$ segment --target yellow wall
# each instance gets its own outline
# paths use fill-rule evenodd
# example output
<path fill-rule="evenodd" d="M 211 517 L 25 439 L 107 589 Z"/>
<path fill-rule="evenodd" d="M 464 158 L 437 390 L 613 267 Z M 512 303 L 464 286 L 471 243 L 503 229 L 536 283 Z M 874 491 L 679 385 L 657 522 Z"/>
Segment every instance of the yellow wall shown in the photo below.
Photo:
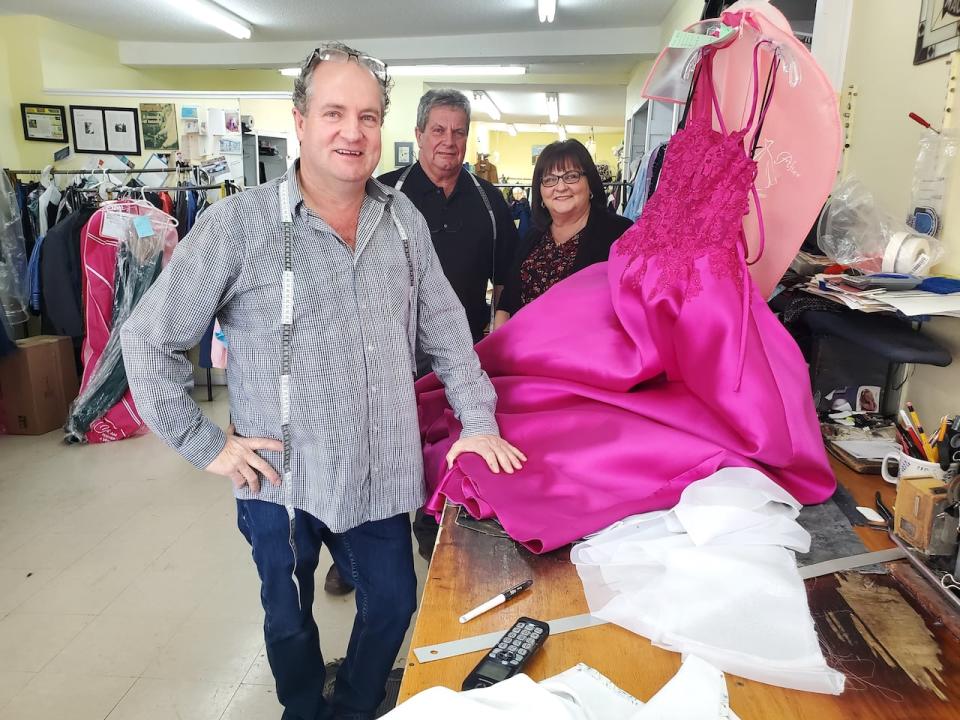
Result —
<path fill-rule="evenodd" d="M 917 24 L 920 13 L 920 0 L 855 0 L 845 69 L 844 86 L 856 85 L 853 131 L 846 159 L 846 173 L 854 175 L 870 189 L 880 205 L 897 218 L 905 218 L 908 211 L 914 162 L 923 128 L 907 118 L 909 112 L 916 112 L 938 127 L 942 122 L 948 72 L 948 56 L 915 67 L 913 60 Z"/>
<path fill-rule="evenodd" d="M 533 171 L 532 154 L 532 145 L 547 145 L 559 139 L 555 133 L 520 133 L 516 136 L 510 136 L 507 132 L 493 131 L 490 135 L 490 151 L 501 178 L 507 177 L 513 180 L 530 180 Z M 598 133 L 594 136 L 597 149 L 596 162 L 606 162 L 615 173 L 616 163 L 612 150 L 623 140 L 622 133 Z M 576 139 L 585 144 L 590 136 L 586 134 L 571 133 L 568 137 Z M 472 163 L 475 158 L 467 157 Z"/>
<path fill-rule="evenodd" d="M 0 27 L 0 166 L 13 167 L 19 165 L 19 150 L 13 138 L 22 131 L 19 119 L 19 105 L 14 100 L 14 94 L 10 84 L 10 50 L 6 41 L 5 30 Z"/>
<path fill-rule="evenodd" d="M 391 104 L 386 116 L 382 130 L 382 149 L 381 160 L 377 170 L 378 174 L 395 169 L 394 142 L 410 142 L 414 144 L 414 157 L 417 151 L 415 133 L 417 107 L 424 90 L 424 81 L 414 78 L 397 78 L 391 93 Z"/>
<path fill-rule="evenodd" d="M 907 118 L 909 111 L 917 112 L 938 127 L 943 121 L 949 58 L 939 59 L 917 66 L 912 63 L 921 0 L 855 0 L 845 70 L 844 86 L 854 83 L 857 93 L 851 142 L 846 159 L 846 173 L 854 175 L 869 188 L 882 208 L 897 218 L 904 218 L 908 210 L 914 161 L 922 128 Z M 960 412 L 960 318 L 939 318 L 925 325 L 925 332 L 941 341 L 952 353 L 955 360 L 951 368 L 916 365 L 905 395 L 916 404 L 924 425 L 935 426 L 943 414 Z M 944 214 L 944 237 L 950 254 L 937 268 L 938 272 L 960 275 L 960 198 L 956 197 L 959 167 L 955 171 L 953 194 Z"/>
<path fill-rule="evenodd" d="M 642 91 L 644 85 L 648 74 L 653 65 L 653 59 L 642 61 L 635 67 L 627 86 L 626 92 L 625 113 L 625 119 L 630 118 L 637 109 L 643 100 Z"/>

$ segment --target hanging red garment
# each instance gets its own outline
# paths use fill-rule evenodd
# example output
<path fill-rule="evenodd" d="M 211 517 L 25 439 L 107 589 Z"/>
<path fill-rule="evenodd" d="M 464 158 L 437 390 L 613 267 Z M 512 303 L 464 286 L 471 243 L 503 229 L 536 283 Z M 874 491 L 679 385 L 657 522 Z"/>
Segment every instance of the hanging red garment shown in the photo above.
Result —
<path fill-rule="evenodd" d="M 107 344 L 112 328 L 118 241 L 112 227 L 103 228 L 108 213 L 101 207 L 91 217 L 83 229 L 81 239 L 81 259 L 83 271 L 83 290 L 85 335 L 82 347 L 83 376 L 81 382 L 81 395 L 88 386 L 95 368 Z M 104 416 L 92 423 L 84 438 L 90 443 L 100 443 L 119 440 L 145 433 L 147 429 L 138 412 L 128 388 L 120 400 L 108 410 Z M 153 223 L 155 230 L 162 235 L 165 248 L 162 263 L 166 264 L 177 241 L 175 221 L 160 210 L 132 201 L 120 201 L 131 213 L 168 218 L 166 223 Z"/>

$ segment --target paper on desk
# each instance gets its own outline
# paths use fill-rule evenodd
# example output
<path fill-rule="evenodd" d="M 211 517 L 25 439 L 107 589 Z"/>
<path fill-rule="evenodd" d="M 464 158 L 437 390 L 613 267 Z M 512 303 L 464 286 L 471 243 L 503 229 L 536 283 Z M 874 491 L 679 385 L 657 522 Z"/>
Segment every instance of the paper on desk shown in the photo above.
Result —
<path fill-rule="evenodd" d="M 891 452 L 895 452 L 900 449 L 897 443 L 880 440 L 842 440 L 833 442 L 833 445 L 841 449 L 855 458 L 865 460 L 882 460 L 884 456 Z"/>
<path fill-rule="evenodd" d="M 942 295 L 920 291 L 901 291 L 899 292 L 888 292 L 882 296 L 882 300 L 907 316 L 926 315 L 937 315 L 949 313 L 960 313 L 960 296 L 954 295 Z"/>

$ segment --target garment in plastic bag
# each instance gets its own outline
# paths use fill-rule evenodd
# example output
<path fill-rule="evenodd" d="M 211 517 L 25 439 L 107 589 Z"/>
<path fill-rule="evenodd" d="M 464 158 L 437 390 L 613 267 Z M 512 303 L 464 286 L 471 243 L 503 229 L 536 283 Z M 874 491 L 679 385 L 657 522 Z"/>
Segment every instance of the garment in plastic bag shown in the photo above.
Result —
<path fill-rule="evenodd" d="M 656 645 L 672 651 L 695 654 L 723 671 L 770 684 L 807 691 L 838 694 L 843 690 L 844 676 L 828 667 L 822 654 L 793 550 L 805 552 L 811 543 L 808 533 L 795 522 L 801 505 L 759 471 L 747 468 L 726 468 L 687 487 L 673 510 L 634 516 L 573 548 L 570 560 L 576 564 L 592 614 L 649 638 Z"/>
<path fill-rule="evenodd" d="M 146 431 L 129 391 L 120 345 L 120 328 L 140 299 L 157 277 L 177 242 L 176 220 L 148 203 L 121 201 L 102 206 L 91 218 L 83 230 L 81 251 L 84 275 L 85 335 L 82 353 L 84 369 L 79 395 L 72 405 L 65 429 L 67 442 L 105 442 L 127 438 Z"/>
<path fill-rule="evenodd" d="M 27 284 L 27 268 L 28 260 L 21 216 L 15 190 L 5 173 L 0 172 L 0 309 L 10 327 L 24 324 L 27 319 L 26 309 L 28 301 Z"/>
<path fill-rule="evenodd" d="M 417 694 L 384 716 L 384 720 L 421 720 L 435 718 L 465 720 L 529 720 L 533 718 L 549 718 L 553 720 L 738 720 L 737 715 L 730 709 L 725 678 L 721 672 L 702 659 L 690 655 L 684 662 L 677 674 L 645 704 L 622 690 L 596 670 L 581 664 L 539 683 L 522 674 L 489 687 L 459 693 L 444 687 L 434 687 Z"/>

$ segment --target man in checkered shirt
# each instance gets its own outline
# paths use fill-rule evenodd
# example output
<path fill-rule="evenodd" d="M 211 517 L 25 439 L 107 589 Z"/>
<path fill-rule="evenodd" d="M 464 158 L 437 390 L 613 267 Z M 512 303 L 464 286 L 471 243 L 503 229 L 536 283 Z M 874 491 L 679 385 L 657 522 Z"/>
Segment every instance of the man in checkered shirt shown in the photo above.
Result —
<path fill-rule="evenodd" d="M 328 44 L 308 55 L 295 84 L 293 110 L 302 156 L 284 177 L 216 203 L 200 217 L 121 331 L 129 383 L 142 416 L 153 431 L 197 467 L 231 478 L 237 499 L 239 528 L 249 543 L 262 583 L 266 648 L 286 720 L 373 718 L 417 602 L 408 514 L 425 500 L 415 392 L 413 348 L 417 340 L 429 355 L 464 431 L 446 460 L 468 451 L 483 455 L 492 470 L 512 473 L 527 458 L 500 437 L 494 415 L 496 395 L 474 352 L 465 313 L 439 265 L 425 221 L 405 196 L 371 179 L 381 154 L 381 127 L 388 102 L 389 80 L 382 62 L 339 44 Z M 326 545 L 342 573 L 356 585 L 358 610 L 346 655 L 329 702 L 322 697 L 325 673 L 312 606 L 320 545 Z M 225 433 L 202 414 L 190 396 L 192 368 L 184 353 L 196 345 L 212 318 L 217 316 L 229 342 L 228 382 L 233 426 Z M 285 323 L 290 323 L 288 400 L 281 405 L 281 363 Z M 290 248 L 292 308 L 282 306 L 286 246 Z M 284 421 L 288 415 L 289 474 L 281 481 Z"/>

